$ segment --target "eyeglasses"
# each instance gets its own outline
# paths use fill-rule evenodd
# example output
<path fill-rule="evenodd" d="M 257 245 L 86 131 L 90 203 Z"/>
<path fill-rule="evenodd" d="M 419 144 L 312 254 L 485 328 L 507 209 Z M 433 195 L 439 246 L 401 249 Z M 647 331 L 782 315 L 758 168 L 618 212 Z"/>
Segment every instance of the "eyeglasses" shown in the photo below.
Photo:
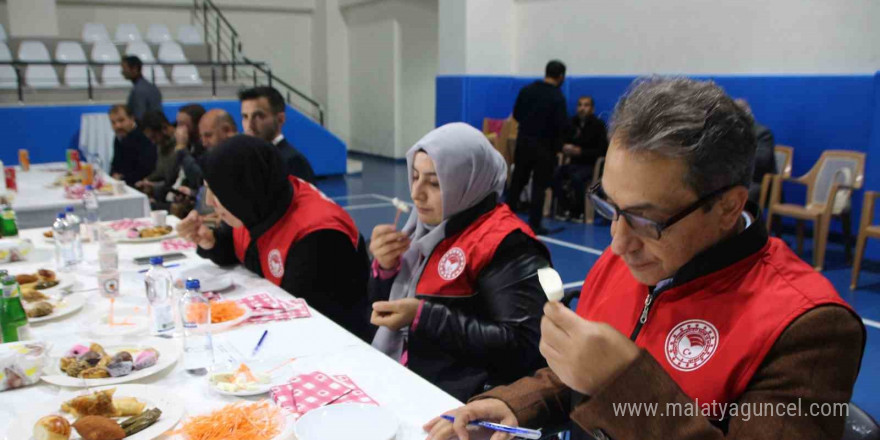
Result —
<path fill-rule="evenodd" d="M 612 221 L 617 221 L 619 217 L 623 217 L 635 234 L 647 238 L 660 239 L 662 232 L 712 200 L 712 199 L 737 185 L 729 185 L 716 190 L 702 197 L 665 221 L 659 222 L 622 210 L 608 200 L 601 187 L 601 183 L 597 182 L 589 190 L 590 197 L 598 213 L 603 217 Z"/>

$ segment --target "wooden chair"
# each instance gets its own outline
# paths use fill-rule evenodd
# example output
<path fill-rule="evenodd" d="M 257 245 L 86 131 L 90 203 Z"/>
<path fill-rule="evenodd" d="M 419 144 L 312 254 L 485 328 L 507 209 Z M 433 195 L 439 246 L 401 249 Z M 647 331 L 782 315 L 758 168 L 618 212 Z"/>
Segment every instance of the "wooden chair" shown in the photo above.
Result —
<path fill-rule="evenodd" d="M 776 171 L 775 175 L 779 175 L 787 179 L 791 176 L 793 157 L 793 147 L 781 145 L 776 145 L 774 149 Z M 766 208 L 767 198 L 769 194 L 774 174 L 765 174 L 762 179 L 759 202 L 760 212 L 763 213 Z"/>
<path fill-rule="evenodd" d="M 866 191 L 864 197 L 862 208 L 862 214 L 855 251 L 850 289 L 854 290 L 856 288 L 866 243 L 868 238 L 875 238 L 880 239 L 880 225 L 873 224 L 873 217 L 875 204 L 875 200 L 880 197 L 880 193 L 873 191 Z"/>
<path fill-rule="evenodd" d="M 864 178 L 865 153 L 845 150 L 826 150 L 808 173 L 797 178 L 785 178 L 780 175 L 773 176 L 773 183 L 768 214 L 767 229 L 771 230 L 774 215 L 797 218 L 797 251 L 801 253 L 803 246 L 803 220 L 814 221 L 813 237 L 814 243 L 814 267 L 821 272 L 824 265 L 824 258 L 831 218 L 836 216 L 842 219 L 845 238 L 845 246 L 847 255 L 851 254 L 850 231 L 851 226 L 850 217 L 852 192 L 861 188 Z M 780 202 L 783 182 L 793 182 L 807 186 L 806 206 L 784 203 Z"/>

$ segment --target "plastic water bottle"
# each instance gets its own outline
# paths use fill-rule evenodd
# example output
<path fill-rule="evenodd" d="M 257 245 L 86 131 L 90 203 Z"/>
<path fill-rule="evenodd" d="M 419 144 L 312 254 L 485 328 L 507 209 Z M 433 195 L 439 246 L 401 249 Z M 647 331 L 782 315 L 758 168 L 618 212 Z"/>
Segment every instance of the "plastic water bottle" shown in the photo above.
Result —
<path fill-rule="evenodd" d="M 99 240 L 97 227 L 99 220 L 99 209 L 97 195 L 92 186 L 90 185 L 86 185 L 83 199 L 85 210 L 85 229 L 90 240 L 95 241 Z"/>
<path fill-rule="evenodd" d="M 75 255 L 76 263 L 79 263 L 83 261 L 83 255 L 82 240 L 83 238 L 81 224 L 81 219 L 75 213 L 74 206 L 67 206 L 65 209 L 66 215 L 66 219 L 72 231 L 73 230 Z"/>
<path fill-rule="evenodd" d="M 73 231 L 66 219 L 66 214 L 63 212 L 58 214 L 56 220 L 52 226 L 55 245 L 55 254 L 56 266 L 59 271 L 71 271 L 76 264 L 76 253 L 73 234 Z"/>
<path fill-rule="evenodd" d="M 179 304 L 180 316 L 182 323 L 184 338 L 184 366 L 188 373 L 196 375 L 204 375 L 214 363 L 212 339 L 210 328 L 211 323 L 210 302 L 201 295 L 199 280 L 189 278 L 185 285 L 186 290 L 180 300 Z"/>
<path fill-rule="evenodd" d="M 173 314 L 173 303 L 172 276 L 169 270 L 163 266 L 163 258 L 160 256 L 150 258 L 151 267 L 145 276 L 146 295 L 151 308 L 151 330 L 153 335 L 163 336 L 171 333 L 175 328 L 175 322 Z"/>

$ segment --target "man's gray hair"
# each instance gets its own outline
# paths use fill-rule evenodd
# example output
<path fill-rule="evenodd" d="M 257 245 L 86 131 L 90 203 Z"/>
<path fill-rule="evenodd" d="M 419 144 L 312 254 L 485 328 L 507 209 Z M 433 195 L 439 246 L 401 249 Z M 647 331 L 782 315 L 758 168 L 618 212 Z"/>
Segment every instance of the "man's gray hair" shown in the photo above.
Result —
<path fill-rule="evenodd" d="M 753 118 L 744 111 L 713 81 L 700 81 L 684 78 L 649 77 L 636 80 L 615 106 L 609 135 L 622 147 L 629 151 L 654 153 L 667 158 L 683 158 L 688 166 L 684 180 L 700 197 L 726 186 L 743 185 L 747 187 L 752 180 L 756 143 L 752 128 Z"/>

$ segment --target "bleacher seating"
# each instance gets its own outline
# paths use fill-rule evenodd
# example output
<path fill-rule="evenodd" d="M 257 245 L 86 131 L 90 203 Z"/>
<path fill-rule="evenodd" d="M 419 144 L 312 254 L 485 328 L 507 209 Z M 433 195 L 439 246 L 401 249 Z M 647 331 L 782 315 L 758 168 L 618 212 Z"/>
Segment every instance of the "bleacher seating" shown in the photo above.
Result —
<path fill-rule="evenodd" d="M 25 62 L 49 62 L 51 59 L 49 52 L 45 45 L 39 41 L 22 41 L 18 50 L 18 60 Z"/>
<path fill-rule="evenodd" d="M 117 63 L 121 62 L 121 58 L 115 45 L 110 42 L 98 42 L 93 45 L 91 56 L 92 62 L 113 63 Z"/>
<path fill-rule="evenodd" d="M 6 41 L 7 39 L 7 37 L 4 26 L 1 23 L 0 26 L 0 42 Z"/>
<path fill-rule="evenodd" d="M 176 65 L 172 67 L 171 77 L 175 84 L 182 85 L 201 85 L 203 82 L 198 72 L 197 68 L 193 65 Z"/>
<path fill-rule="evenodd" d="M 94 43 L 104 41 L 110 41 L 109 33 L 105 25 L 101 23 L 86 23 L 84 26 L 81 39 L 87 43 Z"/>
<path fill-rule="evenodd" d="M 0 62 L 5 62 L 12 61 L 11 51 L 6 43 L 0 42 Z"/>
<path fill-rule="evenodd" d="M 115 35 L 115 41 L 118 43 L 129 43 L 135 41 L 142 41 L 141 35 L 136 25 L 132 24 L 118 24 Z"/>
<path fill-rule="evenodd" d="M 166 74 L 163 66 L 159 65 L 152 64 L 150 65 L 144 65 L 142 73 L 145 78 L 156 85 L 159 86 L 169 85 L 170 83 Z"/>
<path fill-rule="evenodd" d="M 185 45 L 200 45 L 205 43 L 201 32 L 193 25 L 180 25 L 178 28 L 177 37 L 177 41 Z"/>
<path fill-rule="evenodd" d="M 180 44 L 176 42 L 165 42 L 160 45 L 158 53 L 158 61 L 164 63 L 179 63 L 188 61 Z"/>
<path fill-rule="evenodd" d="M 151 43 L 156 44 L 160 44 L 167 41 L 173 41 L 173 38 L 168 27 L 163 24 L 151 24 L 148 28 L 146 36 L 146 40 Z"/>
<path fill-rule="evenodd" d="M 102 68 L 102 81 L 105 87 L 125 87 L 130 86 L 131 83 L 123 77 L 120 64 L 113 64 L 111 65 L 107 65 Z"/>
<path fill-rule="evenodd" d="M 142 41 L 128 43 L 128 44 L 125 50 L 125 55 L 133 55 L 139 57 L 141 61 L 145 64 L 155 63 L 155 58 L 148 44 Z"/>
<path fill-rule="evenodd" d="M 59 62 L 68 63 L 76 63 L 87 62 L 87 58 L 83 49 L 79 42 L 71 41 L 62 41 L 56 46 L 55 55 L 55 60 Z"/>
<path fill-rule="evenodd" d="M 60 86 L 57 74 L 54 68 L 48 65 L 28 65 L 25 70 L 25 82 L 29 87 L 36 88 L 56 88 Z"/>
<path fill-rule="evenodd" d="M 65 67 L 64 80 L 65 85 L 72 88 L 87 88 L 90 79 L 93 88 L 100 85 L 98 78 L 90 67 L 80 64 L 71 64 Z"/>

